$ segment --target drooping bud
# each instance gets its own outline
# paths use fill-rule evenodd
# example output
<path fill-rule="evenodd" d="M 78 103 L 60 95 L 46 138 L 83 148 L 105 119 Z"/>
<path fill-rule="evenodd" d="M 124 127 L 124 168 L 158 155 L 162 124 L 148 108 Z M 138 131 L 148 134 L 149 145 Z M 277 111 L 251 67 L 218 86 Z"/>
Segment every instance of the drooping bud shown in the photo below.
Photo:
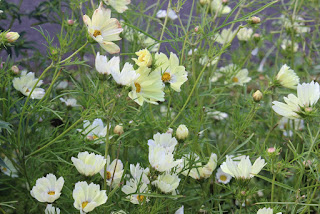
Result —
<path fill-rule="evenodd" d="M 260 90 L 258 90 L 253 94 L 253 98 L 255 102 L 260 102 L 261 98 L 262 100 L 263 95 Z"/>

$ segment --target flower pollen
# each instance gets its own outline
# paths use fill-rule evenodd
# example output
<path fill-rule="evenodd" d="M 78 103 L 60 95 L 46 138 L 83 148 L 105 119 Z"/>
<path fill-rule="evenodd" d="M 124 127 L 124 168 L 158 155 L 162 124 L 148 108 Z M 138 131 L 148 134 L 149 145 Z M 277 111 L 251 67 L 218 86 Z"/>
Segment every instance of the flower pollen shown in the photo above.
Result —
<path fill-rule="evenodd" d="M 82 209 L 83 209 L 87 206 L 89 202 L 87 201 L 86 201 L 82 203 Z"/>
<path fill-rule="evenodd" d="M 138 83 L 134 83 L 136 88 L 136 92 L 139 93 L 141 92 L 141 85 Z"/>
<path fill-rule="evenodd" d="M 235 83 L 239 82 L 239 79 L 237 77 L 233 77 L 232 80 L 232 82 L 236 82 Z"/>
<path fill-rule="evenodd" d="M 221 175 L 220 178 L 221 181 L 226 181 L 227 179 L 228 178 L 224 175 Z"/>
<path fill-rule="evenodd" d="M 161 78 L 163 82 L 168 82 L 171 78 L 171 77 L 170 73 L 166 72 L 162 75 L 162 78 Z"/>
<path fill-rule="evenodd" d="M 109 180 L 111 179 L 111 174 L 108 170 L 106 173 L 106 179 Z"/>
<path fill-rule="evenodd" d="M 144 196 L 142 195 L 137 195 L 137 198 L 140 203 L 144 201 Z"/>
<path fill-rule="evenodd" d="M 49 191 L 48 194 L 51 195 L 55 195 L 55 191 Z"/>
<path fill-rule="evenodd" d="M 102 35 L 101 32 L 102 31 L 96 30 L 95 30 L 93 34 L 94 37 L 96 37 L 100 35 Z"/>

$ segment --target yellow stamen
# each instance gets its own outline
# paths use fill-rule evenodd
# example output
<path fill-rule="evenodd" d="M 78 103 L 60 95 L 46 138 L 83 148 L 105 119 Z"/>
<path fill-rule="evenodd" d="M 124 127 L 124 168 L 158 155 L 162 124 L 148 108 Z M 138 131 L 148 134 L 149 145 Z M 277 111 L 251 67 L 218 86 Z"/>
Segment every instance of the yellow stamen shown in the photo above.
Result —
<path fill-rule="evenodd" d="M 220 178 L 221 181 L 226 181 L 227 180 L 227 176 L 223 175 L 221 175 Z"/>
<path fill-rule="evenodd" d="M 106 173 L 106 176 L 107 180 L 111 179 L 111 174 L 108 170 Z"/>
<path fill-rule="evenodd" d="M 171 79 L 171 75 L 169 73 L 165 72 L 162 76 L 162 81 L 165 82 L 169 81 Z"/>
<path fill-rule="evenodd" d="M 138 83 L 134 83 L 136 88 L 136 92 L 139 93 L 141 92 L 141 85 Z"/>
<path fill-rule="evenodd" d="M 95 30 L 93 34 L 94 37 L 96 37 L 100 35 L 102 35 L 101 32 L 102 31 L 96 30 Z"/>
<path fill-rule="evenodd" d="M 51 195 L 55 195 L 55 191 L 49 191 L 48 194 Z"/>
<path fill-rule="evenodd" d="M 233 77 L 232 80 L 232 81 L 236 83 L 240 81 L 239 80 L 237 77 Z"/>
<path fill-rule="evenodd" d="M 90 202 L 86 201 L 82 203 L 82 209 L 84 209 L 87 205 L 87 204 Z"/>
<path fill-rule="evenodd" d="M 137 195 L 137 198 L 140 203 L 144 201 L 144 196 L 142 195 Z"/>
<path fill-rule="evenodd" d="M 92 138 L 93 138 L 93 140 L 99 139 L 98 138 L 98 137 L 94 135 Z"/>

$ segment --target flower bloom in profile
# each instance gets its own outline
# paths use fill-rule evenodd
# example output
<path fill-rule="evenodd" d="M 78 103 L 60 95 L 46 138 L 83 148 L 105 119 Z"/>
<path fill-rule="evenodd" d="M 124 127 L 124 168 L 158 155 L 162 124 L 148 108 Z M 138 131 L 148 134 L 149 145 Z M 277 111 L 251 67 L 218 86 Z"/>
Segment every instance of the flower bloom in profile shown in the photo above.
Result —
<path fill-rule="evenodd" d="M 204 56 L 203 56 L 199 59 L 199 63 L 204 66 L 204 65 L 208 65 L 206 66 L 208 67 L 215 65 L 218 61 L 218 58 L 216 57 L 212 59 L 211 59 L 206 55 Z"/>
<path fill-rule="evenodd" d="M 83 129 L 78 129 L 78 131 L 83 133 L 83 134 L 87 136 L 87 139 L 91 140 L 95 140 L 99 138 L 105 137 L 106 135 L 107 129 L 108 127 L 104 125 L 101 119 L 95 119 L 92 124 L 88 120 L 84 120 Z M 100 141 L 100 143 L 103 143 L 105 141 Z"/>
<path fill-rule="evenodd" d="M 42 85 L 43 81 L 41 79 L 37 84 L 38 79 L 36 77 L 35 79 L 35 74 L 32 72 L 27 73 L 27 71 L 22 71 L 20 77 L 17 77 L 13 79 L 13 85 L 16 90 L 20 91 L 23 95 L 28 96 L 29 96 L 29 94 L 31 99 L 42 99 L 45 94 L 45 90 L 41 88 L 37 88 Z M 34 90 L 31 95 L 30 95 L 31 92 L 34 86 L 36 86 Z"/>
<path fill-rule="evenodd" d="M 163 193 L 174 193 L 177 188 L 178 187 L 180 182 L 180 178 L 177 175 L 173 174 L 165 173 L 160 175 L 159 175 L 157 179 L 156 180 L 152 182 L 152 184 L 159 188 Z"/>
<path fill-rule="evenodd" d="M 299 47 L 298 43 L 294 42 L 293 44 L 293 48 L 292 45 L 292 41 L 287 39 L 285 39 L 282 41 L 281 48 L 286 51 L 292 51 L 293 49 L 293 52 L 297 52 Z"/>
<path fill-rule="evenodd" d="M 223 172 L 221 168 L 220 167 L 217 171 L 216 176 L 217 181 L 220 183 L 226 184 L 229 183 L 232 178 L 232 176 L 230 174 Z"/>
<path fill-rule="evenodd" d="M 212 112 L 208 112 L 207 115 L 215 119 L 216 120 L 223 120 L 227 118 L 228 118 L 228 114 L 223 112 L 218 111 L 214 111 Z"/>
<path fill-rule="evenodd" d="M 141 75 L 137 73 L 133 67 L 133 65 L 127 62 L 124 65 L 121 71 L 120 70 L 120 60 L 118 60 L 118 66 L 113 68 L 111 74 L 113 78 L 117 83 L 118 84 L 124 86 L 131 86 L 136 79 Z M 119 57 L 116 58 L 120 59 Z"/>
<path fill-rule="evenodd" d="M 83 214 L 87 213 L 91 211 L 98 206 L 103 205 L 101 204 L 107 203 L 106 202 L 108 198 L 106 192 L 106 190 L 100 190 L 100 185 L 99 185 L 92 183 L 91 182 L 88 186 L 88 183 L 84 181 L 80 182 L 77 182 L 73 191 L 74 205 L 74 207 L 78 210 L 80 210 L 80 213 Z"/>
<path fill-rule="evenodd" d="M 189 134 L 189 130 L 188 130 L 187 126 L 183 125 L 185 124 L 180 124 L 177 129 L 176 131 L 176 135 L 177 139 L 182 140 L 186 139 L 187 138 Z"/>
<path fill-rule="evenodd" d="M 4 164 L 5 162 L 6 167 L 2 165 L 1 164 L 0 169 L 4 174 L 13 178 L 18 177 L 18 172 L 16 168 L 15 168 L 13 164 L 8 157 L 5 157 L 3 160 Z"/>
<path fill-rule="evenodd" d="M 202 167 L 200 177 L 205 179 L 210 177 L 217 165 L 217 155 L 213 153 L 211 153 L 208 163 Z"/>
<path fill-rule="evenodd" d="M 63 177 L 61 177 L 57 180 L 56 176 L 52 174 L 47 174 L 46 177 L 39 178 L 36 182 L 36 184 L 32 189 L 30 192 L 32 197 L 36 199 L 40 202 L 46 202 L 51 203 L 58 199 L 60 197 L 62 188 L 63 188 L 64 182 L 64 181 Z"/>
<path fill-rule="evenodd" d="M 178 143 L 178 142 L 174 136 L 173 138 L 171 133 L 164 133 L 162 134 L 158 133 L 154 135 L 153 134 L 153 139 L 148 140 L 148 143 L 149 147 L 158 145 L 166 149 L 166 151 L 170 152 L 171 153 L 173 152 L 175 147 Z"/>
<path fill-rule="evenodd" d="M 45 211 L 45 214 L 60 214 L 60 209 L 53 206 L 51 205 L 53 204 L 47 204 Z"/>
<path fill-rule="evenodd" d="M 161 19 L 166 18 L 167 15 L 168 17 L 168 18 L 172 20 L 176 20 L 178 17 L 174 10 L 173 11 L 170 7 L 167 14 L 167 10 L 159 10 L 156 15 L 157 18 Z"/>
<path fill-rule="evenodd" d="M 271 208 L 261 208 L 263 209 L 259 209 L 257 212 L 257 214 L 273 214 L 273 209 Z M 275 213 L 278 214 L 282 214 L 282 212 L 277 212 L 279 213 Z"/>
<path fill-rule="evenodd" d="M 216 34 L 214 38 L 215 41 L 223 45 L 227 44 L 231 42 L 232 42 L 232 40 L 236 31 L 232 31 L 231 29 L 223 29 L 220 34 Z"/>
<path fill-rule="evenodd" d="M 16 41 L 20 36 L 17 32 L 10 32 L 6 33 L 5 37 L 9 43 L 12 43 Z"/>
<path fill-rule="evenodd" d="M 88 153 L 86 150 L 86 152 L 82 152 L 78 153 L 78 158 L 72 157 L 71 159 L 75 167 L 76 167 L 80 174 L 82 174 L 86 176 L 92 176 L 96 174 L 105 166 L 106 162 L 105 158 L 103 156 L 92 153 Z"/>
<path fill-rule="evenodd" d="M 184 206 L 182 206 L 174 213 L 177 214 L 184 214 Z"/>
<path fill-rule="evenodd" d="M 131 3 L 131 0 L 102 0 L 108 5 L 109 5 L 115 9 L 118 13 L 122 13 L 126 11 L 128 9 L 127 5 Z"/>
<path fill-rule="evenodd" d="M 266 165 L 265 160 L 260 157 L 255 161 L 253 165 L 251 163 L 249 156 L 243 156 L 240 161 L 241 162 L 235 161 L 229 156 L 228 155 L 226 161 L 222 163 L 221 167 L 222 171 L 229 174 L 233 177 L 237 179 L 249 179 L 253 177 L 260 172 L 265 165 Z"/>
<path fill-rule="evenodd" d="M 210 6 L 211 10 L 215 11 L 214 12 L 218 14 L 218 16 L 225 14 L 227 14 L 231 12 L 231 8 L 229 6 L 225 5 L 224 5 L 222 0 L 212 0 Z"/>
<path fill-rule="evenodd" d="M 139 180 L 133 179 L 128 180 L 130 181 L 126 181 L 126 184 L 120 189 L 127 195 L 129 196 L 125 197 L 130 200 L 131 203 L 136 204 L 142 204 L 143 202 L 147 202 L 150 200 L 143 195 L 140 194 L 147 193 L 149 192 L 147 184 L 142 181 L 140 182 Z"/>
<path fill-rule="evenodd" d="M 282 66 L 276 77 L 277 81 L 284 87 L 292 89 L 296 89 L 298 84 L 299 84 L 299 78 L 295 72 L 291 69 L 290 68 L 290 67 L 285 64 L 285 65 Z"/>
<path fill-rule="evenodd" d="M 179 65 L 179 60 L 176 54 L 175 54 L 171 52 L 170 54 L 170 58 L 168 58 L 165 54 L 161 53 L 160 54 L 156 53 L 155 58 L 156 63 L 155 63 L 157 68 L 155 69 L 161 73 L 161 80 L 165 83 L 170 83 L 171 88 L 177 92 L 181 91 L 180 86 L 188 80 L 187 75 L 188 77 L 187 71 L 186 71 L 184 66 Z"/>
<path fill-rule="evenodd" d="M 108 75 L 112 73 L 112 71 L 121 69 L 120 68 L 120 59 L 119 57 L 115 57 L 111 58 L 108 62 L 108 58 L 106 56 L 102 55 L 98 52 L 95 59 L 95 67 L 97 71 L 101 74 Z"/>
<path fill-rule="evenodd" d="M 102 48 L 111 54 L 119 53 L 120 49 L 118 45 L 117 45 L 112 41 L 117 41 L 122 39 L 119 35 L 123 30 L 118 20 L 114 18 L 111 18 L 111 10 L 103 7 L 103 3 L 101 2 L 98 9 L 95 10 L 92 17 L 92 21 L 89 16 L 85 15 L 83 16 L 83 20 L 86 25 L 87 26 L 89 35 L 97 42 L 99 43 Z"/>
<path fill-rule="evenodd" d="M 281 115 L 290 119 L 297 119 L 309 112 L 312 111 L 313 106 L 316 104 L 320 96 L 319 85 L 319 84 L 312 81 L 313 82 L 309 83 L 298 84 L 297 91 L 297 96 L 293 95 L 294 94 L 289 94 L 288 97 L 284 97 L 284 99 L 285 103 L 275 101 L 271 102 L 273 103 L 272 109 L 278 114 Z"/>
<path fill-rule="evenodd" d="M 110 158 L 110 157 L 108 154 L 107 158 L 106 175 L 106 181 L 108 186 L 111 186 L 111 184 L 113 188 L 117 186 L 120 182 L 124 171 L 122 161 L 118 159 L 114 159 L 111 163 Z M 104 169 L 103 167 L 100 171 L 100 175 L 104 178 Z"/>
<path fill-rule="evenodd" d="M 295 119 L 291 120 L 283 116 L 279 122 L 279 127 L 282 131 L 283 129 L 283 135 L 287 137 L 292 137 L 293 135 L 293 131 L 291 130 L 297 130 L 295 131 L 302 130 L 304 127 L 304 120 L 299 119 Z"/>
<path fill-rule="evenodd" d="M 231 78 L 232 84 L 237 85 L 243 86 L 246 83 L 250 82 L 251 78 L 249 76 L 248 78 L 248 73 L 249 73 L 247 69 L 242 69 L 238 71 L 237 71 L 235 75 Z"/>
<path fill-rule="evenodd" d="M 137 72 L 140 76 L 132 83 L 131 88 L 132 86 L 132 90 L 128 95 L 129 97 L 138 104 L 142 106 L 144 102 L 146 102 L 154 104 L 158 104 L 157 101 L 164 101 L 164 97 L 163 86 L 161 79 L 160 73 L 155 71 L 151 72 L 149 68 L 145 67 L 140 67 Z"/>
<path fill-rule="evenodd" d="M 244 28 L 246 27 L 242 28 L 238 31 L 237 36 L 238 40 L 243 41 L 248 41 L 252 38 L 253 32 L 254 31 L 250 28 Z"/>
<path fill-rule="evenodd" d="M 76 107 L 81 106 L 77 104 L 77 100 L 73 98 L 69 98 L 65 99 L 64 98 L 60 98 L 60 101 L 66 105 L 68 107 Z"/>
<path fill-rule="evenodd" d="M 141 167 L 139 163 L 135 164 L 137 165 L 130 164 L 130 171 L 131 175 L 134 179 L 140 181 L 140 179 L 143 183 L 148 184 L 150 183 L 150 181 L 148 177 L 150 169 L 148 168 L 145 169 Z"/>
<path fill-rule="evenodd" d="M 142 49 L 144 50 L 141 50 L 135 53 L 138 57 L 138 59 L 134 58 L 131 60 L 134 60 L 136 64 L 140 67 L 143 66 L 150 67 L 152 64 L 152 56 L 150 52 L 146 49 Z"/>

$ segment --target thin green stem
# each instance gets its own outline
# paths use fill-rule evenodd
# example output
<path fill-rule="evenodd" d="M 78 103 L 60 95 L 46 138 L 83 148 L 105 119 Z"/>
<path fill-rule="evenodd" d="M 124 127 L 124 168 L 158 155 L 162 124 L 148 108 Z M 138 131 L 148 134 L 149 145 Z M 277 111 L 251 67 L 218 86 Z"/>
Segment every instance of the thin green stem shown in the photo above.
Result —
<path fill-rule="evenodd" d="M 85 47 L 86 47 L 86 46 L 88 43 L 88 41 L 85 41 L 87 42 L 76 51 L 68 57 L 67 58 L 63 60 L 58 63 L 60 65 L 63 63 L 68 61 L 79 52 Z"/>

